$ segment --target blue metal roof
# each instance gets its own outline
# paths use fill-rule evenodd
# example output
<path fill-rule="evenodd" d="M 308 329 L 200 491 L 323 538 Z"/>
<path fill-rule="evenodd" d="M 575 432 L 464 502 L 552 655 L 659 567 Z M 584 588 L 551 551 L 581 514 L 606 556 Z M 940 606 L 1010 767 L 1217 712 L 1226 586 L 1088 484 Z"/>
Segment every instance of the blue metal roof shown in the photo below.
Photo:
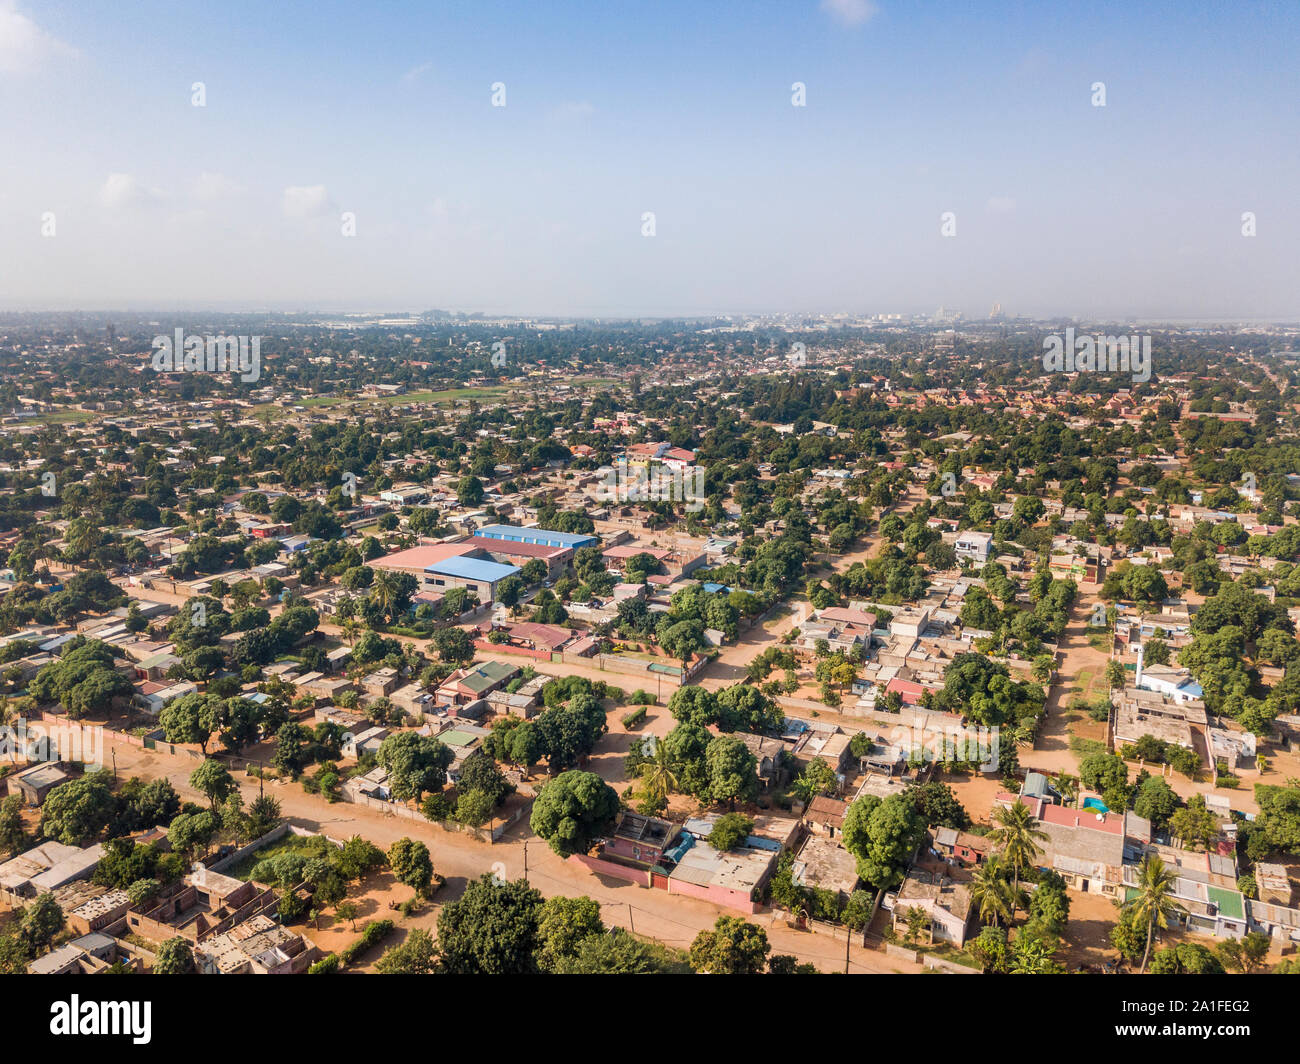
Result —
<path fill-rule="evenodd" d="M 683 832 L 671 848 L 663 853 L 664 859 L 676 864 L 687 851 L 692 848 L 695 842 L 695 836 L 687 832 Z"/>
<path fill-rule="evenodd" d="M 589 534 L 573 534 L 534 528 L 498 524 L 485 526 L 475 531 L 475 536 L 500 539 L 516 542 L 530 543 L 556 547 L 579 547 L 598 542 L 597 537 Z"/>
<path fill-rule="evenodd" d="M 463 557 L 452 557 L 426 567 L 425 572 L 494 583 L 521 572 L 519 567 L 485 560 Z"/>

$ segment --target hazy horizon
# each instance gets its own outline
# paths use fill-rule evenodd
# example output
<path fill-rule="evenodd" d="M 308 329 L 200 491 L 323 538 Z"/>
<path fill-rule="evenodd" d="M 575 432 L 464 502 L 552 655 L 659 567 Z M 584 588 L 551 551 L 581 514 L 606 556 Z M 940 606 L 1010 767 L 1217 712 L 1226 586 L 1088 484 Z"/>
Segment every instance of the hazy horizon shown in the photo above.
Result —
<path fill-rule="evenodd" d="M 941 306 L 978 321 L 997 303 L 1009 317 L 1258 323 L 1300 321 L 1300 145 L 1294 53 L 1300 10 L 1292 5 L 1163 5 L 1135 12 L 1108 2 L 1063 11 L 996 2 L 960 13 L 889 0 L 629 5 L 568 4 L 560 11 L 489 2 L 360 9 L 339 3 L 231 4 L 191 11 L 150 0 L 119 11 L 37 0 L 0 0 L 0 137 L 9 147 L 0 169 L 0 310 L 50 312 L 413 313 L 435 308 L 501 317 L 648 318 L 799 314 L 932 314 Z M 940 235 L 946 211 L 955 212 L 956 236 Z M 1094 107 L 1094 82 L 1105 83 L 1106 107 Z M 804 84 L 806 106 L 791 106 L 795 82 Z M 1244 212 L 1254 214 L 1256 236 L 1242 236 Z M 646 211 L 655 213 L 655 236 L 641 235 Z M 491 103 L 496 83 L 504 83 L 505 107 Z"/>

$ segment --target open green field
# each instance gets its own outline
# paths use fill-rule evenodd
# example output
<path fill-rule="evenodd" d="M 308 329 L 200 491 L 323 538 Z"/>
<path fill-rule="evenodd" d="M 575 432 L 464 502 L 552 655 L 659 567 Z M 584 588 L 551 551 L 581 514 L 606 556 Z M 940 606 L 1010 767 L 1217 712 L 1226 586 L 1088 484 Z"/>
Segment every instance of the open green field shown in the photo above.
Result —
<path fill-rule="evenodd" d="M 480 400 L 504 398 L 512 389 L 507 386 L 491 386 L 487 387 L 451 389 L 439 391 L 425 391 L 408 393 L 404 395 L 384 397 L 365 401 L 373 401 L 391 404 L 411 402 L 428 403 L 443 403 L 474 399 Z"/>
<path fill-rule="evenodd" d="M 512 390 L 512 386 L 490 386 L 484 387 L 446 389 L 437 391 L 420 391 L 391 396 L 361 397 L 333 396 L 307 397 L 298 401 L 297 405 L 307 408 L 321 407 L 326 408 L 344 405 L 365 405 L 374 404 L 393 405 L 413 403 L 427 403 L 444 404 L 464 400 L 493 400 L 506 397 Z M 267 403 L 254 406 L 251 411 L 254 415 L 267 411 L 277 411 L 283 409 L 274 404 Z"/>
<path fill-rule="evenodd" d="M 336 396 L 303 398 L 297 405 L 305 407 L 331 407 L 346 404 L 379 404 L 392 405 L 412 403 L 448 403 L 463 400 L 492 400 L 506 397 L 512 389 L 508 386 L 481 387 L 448 389 L 436 391 L 419 391 L 390 396 L 362 397 L 344 397 Z M 272 409 L 271 403 L 257 409 Z"/>
<path fill-rule="evenodd" d="M 27 419 L 26 424 L 60 424 L 81 423 L 89 421 L 103 415 L 99 412 L 68 409 L 52 411 Z"/>

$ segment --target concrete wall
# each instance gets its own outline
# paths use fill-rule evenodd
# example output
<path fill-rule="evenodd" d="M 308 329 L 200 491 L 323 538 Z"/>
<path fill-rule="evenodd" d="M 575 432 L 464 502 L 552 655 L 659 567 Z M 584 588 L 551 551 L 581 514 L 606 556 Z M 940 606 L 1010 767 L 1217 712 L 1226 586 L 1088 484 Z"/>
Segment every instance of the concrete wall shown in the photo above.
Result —
<path fill-rule="evenodd" d="M 595 873 L 608 876 L 637 884 L 644 887 L 650 887 L 650 871 L 631 867 L 580 854 L 574 854 L 569 857 L 569 861 L 583 865 Z"/>
<path fill-rule="evenodd" d="M 283 837 L 289 830 L 290 826 L 286 820 L 262 836 L 207 867 L 212 871 L 219 872 L 237 863 L 248 855 Z"/>
<path fill-rule="evenodd" d="M 486 639 L 476 639 L 473 644 L 477 648 L 489 652 L 503 652 L 509 654 L 522 656 L 536 660 L 550 662 L 553 657 L 551 651 L 536 650 L 515 646 L 505 643 L 493 643 Z"/>
<path fill-rule="evenodd" d="M 719 906 L 748 914 L 756 913 L 760 907 L 747 895 L 721 887 L 699 885 L 676 879 L 670 877 L 668 885 L 668 893 L 695 897 Z"/>
<path fill-rule="evenodd" d="M 981 974 L 979 968 L 969 967 L 928 954 L 923 957 L 923 964 L 925 968 L 949 974 Z"/>

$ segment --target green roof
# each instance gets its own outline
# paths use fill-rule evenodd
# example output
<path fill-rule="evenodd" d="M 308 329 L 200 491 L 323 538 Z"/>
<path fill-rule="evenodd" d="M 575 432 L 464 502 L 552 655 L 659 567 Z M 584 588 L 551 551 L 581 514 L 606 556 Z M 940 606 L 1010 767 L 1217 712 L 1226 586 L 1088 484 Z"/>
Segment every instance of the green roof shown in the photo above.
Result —
<path fill-rule="evenodd" d="M 480 692 L 511 677 L 515 673 L 519 671 L 517 666 L 495 661 L 488 661 L 480 664 L 462 678 L 459 682 L 476 693 Z"/>
<path fill-rule="evenodd" d="M 1216 904 L 1221 915 L 1235 919 L 1244 919 L 1244 907 L 1241 893 L 1228 889 L 1207 885 L 1206 889 L 1209 899 Z"/>

